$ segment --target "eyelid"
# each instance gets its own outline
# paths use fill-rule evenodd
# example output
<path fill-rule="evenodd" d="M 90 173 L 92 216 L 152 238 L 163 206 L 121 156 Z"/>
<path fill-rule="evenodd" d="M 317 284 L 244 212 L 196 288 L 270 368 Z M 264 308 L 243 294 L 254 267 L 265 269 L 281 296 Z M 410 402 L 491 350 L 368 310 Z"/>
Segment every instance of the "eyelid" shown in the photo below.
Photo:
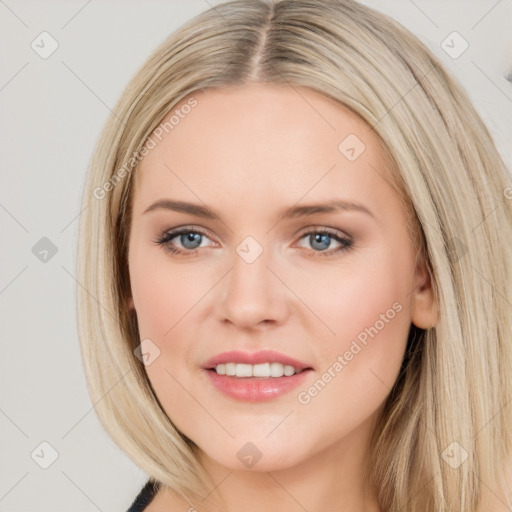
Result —
<path fill-rule="evenodd" d="M 166 230 L 162 233 L 161 238 L 165 238 L 169 241 L 178 236 L 184 233 L 192 232 L 200 234 L 205 237 L 213 241 L 212 237 L 202 228 L 195 226 L 190 226 L 186 225 Z M 193 252 L 193 250 L 190 250 L 186 252 Z"/>
<path fill-rule="evenodd" d="M 352 237 L 347 233 L 337 228 L 330 227 L 325 225 L 312 225 L 302 229 L 298 231 L 297 236 L 302 236 L 309 233 L 314 232 L 326 232 L 330 234 L 352 240 Z"/>
<path fill-rule="evenodd" d="M 335 255 L 341 252 L 352 249 L 355 245 L 354 239 L 349 235 L 339 229 L 322 226 L 309 226 L 306 230 L 299 235 L 299 243 L 306 236 L 313 234 L 325 234 L 332 238 L 340 245 L 338 248 L 330 249 L 323 251 L 316 251 L 308 250 L 313 253 L 313 257 L 324 256 L 326 257 Z"/>

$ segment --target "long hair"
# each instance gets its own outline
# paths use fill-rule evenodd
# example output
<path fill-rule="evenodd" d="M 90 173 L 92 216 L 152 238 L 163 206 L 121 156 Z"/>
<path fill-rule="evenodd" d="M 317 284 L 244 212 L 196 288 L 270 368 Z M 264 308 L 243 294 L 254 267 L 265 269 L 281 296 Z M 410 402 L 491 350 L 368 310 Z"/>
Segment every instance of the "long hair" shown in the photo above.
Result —
<path fill-rule="evenodd" d="M 437 326 L 425 330 L 412 327 L 401 373 L 388 397 L 372 440 L 369 476 L 377 493 L 380 508 L 387 512 L 489 512 L 487 498 L 495 488 L 504 496 L 512 452 L 512 191 L 510 177 L 490 135 L 463 88 L 421 42 L 392 18 L 352 0 L 235 0 L 215 6 L 187 22 L 160 45 L 130 81 L 104 127 L 92 157 L 83 192 L 77 263 L 77 316 L 81 351 L 90 394 L 100 421 L 115 443 L 156 481 L 171 488 L 191 502 L 208 493 L 209 477 L 198 462 L 196 444 L 176 429 L 161 407 L 135 350 L 141 344 L 135 313 L 127 309 L 126 298 L 130 288 L 127 260 L 133 189 L 139 162 L 149 150 L 150 135 L 179 102 L 191 105 L 194 92 L 230 84 L 265 83 L 308 87 L 339 102 L 368 123 L 391 158 L 393 174 L 407 209 L 419 259 L 427 264 L 440 314 Z"/>

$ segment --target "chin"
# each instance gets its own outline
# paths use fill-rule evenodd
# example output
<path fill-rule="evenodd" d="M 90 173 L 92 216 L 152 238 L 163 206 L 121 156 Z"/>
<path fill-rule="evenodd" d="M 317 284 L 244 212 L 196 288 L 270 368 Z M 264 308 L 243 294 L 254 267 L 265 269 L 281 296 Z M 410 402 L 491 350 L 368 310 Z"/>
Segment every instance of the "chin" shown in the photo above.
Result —
<path fill-rule="evenodd" d="M 230 440 L 229 443 L 225 443 L 219 444 L 220 450 L 208 450 L 207 457 L 214 463 L 232 470 L 240 470 L 258 472 L 266 472 L 282 470 L 292 467 L 299 463 L 300 461 L 294 448 L 283 443 L 278 447 L 268 442 L 257 440 L 255 442 L 235 440 Z M 295 457 L 290 456 L 295 453 Z"/>

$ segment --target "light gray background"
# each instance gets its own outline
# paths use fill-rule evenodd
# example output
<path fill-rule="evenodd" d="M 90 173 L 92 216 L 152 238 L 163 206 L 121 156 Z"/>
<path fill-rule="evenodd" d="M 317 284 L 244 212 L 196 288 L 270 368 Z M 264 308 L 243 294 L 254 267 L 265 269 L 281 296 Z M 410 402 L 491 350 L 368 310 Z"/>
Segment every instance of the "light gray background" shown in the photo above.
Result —
<path fill-rule="evenodd" d="M 96 417 L 86 387 L 79 350 L 75 319 L 75 266 L 78 219 L 81 193 L 87 165 L 99 132 L 124 87 L 152 50 L 183 22 L 220 1 L 207 0 L 169 1 L 40 1 L 0 0 L 0 45 L 2 49 L 0 71 L 1 160 L 0 217 L 2 229 L 0 279 L 1 334 L 0 385 L 0 511 L 123 511 L 129 506 L 147 477 L 106 435 Z M 512 84 L 504 77 L 512 72 L 511 41 L 512 4 L 510 0 L 446 1 L 408 0 L 365 0 L 368 4 L 392 16 L 418 35 L 461 80 L 494 137 L 509 170 L 512 162 Z M 60 47 L 45 60 L 30 47 L 42 31 L 48 31 Z M 469 48 L 455 60 L 440 45 L 455 30 L 468 42 Z M 31 250 L 42 237 L 50 238 L 58 252 L 44 264 Z M 41 443 L 46 440 L 58 453 L 58 459 L 45 470 L 38 465 L 50 452 Z"/>

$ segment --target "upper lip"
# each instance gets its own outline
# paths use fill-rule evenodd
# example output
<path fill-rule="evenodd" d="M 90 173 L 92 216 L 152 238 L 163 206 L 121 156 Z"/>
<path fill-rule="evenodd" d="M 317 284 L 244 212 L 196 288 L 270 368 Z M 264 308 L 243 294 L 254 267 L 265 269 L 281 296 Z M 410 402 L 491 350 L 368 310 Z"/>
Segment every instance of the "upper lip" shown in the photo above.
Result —
<path fill-rule="evenodd" d="M 284 365 L 292 366 L 297 370 L 302 370 L 312 368 L 312 367 L 293 358 L 272 350 L 264 350 L 262 351 L 254 352 L 230 351 L 221 353 L 211 358 L 203 364 L 203 369 L 211 369 L 219 364 L 232 363 L 242 363 L 254 365 L 269 362 L 278 362 Z"/>

